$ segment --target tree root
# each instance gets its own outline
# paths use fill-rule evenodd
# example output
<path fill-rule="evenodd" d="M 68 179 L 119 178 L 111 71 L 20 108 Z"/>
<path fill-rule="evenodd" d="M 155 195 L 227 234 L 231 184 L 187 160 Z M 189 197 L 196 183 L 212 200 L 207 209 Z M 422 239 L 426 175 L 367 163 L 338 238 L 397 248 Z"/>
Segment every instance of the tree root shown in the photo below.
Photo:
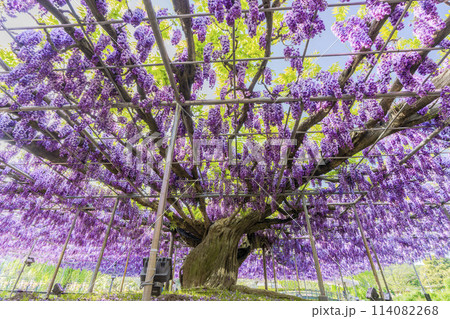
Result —
<path fill-rule="evenodd" d="M 231 292 L 232 291 L 237 291 L 248 294 L 260 295 L 265 296 L 276 299 L 281 299 L 297 301 L 306 301 L 305 299 L 298 297 L 281 293 L 276 292 L 267 290 L 251 288 L 244 286 L 238 285 L 234 285 L 230 287 Z"/>

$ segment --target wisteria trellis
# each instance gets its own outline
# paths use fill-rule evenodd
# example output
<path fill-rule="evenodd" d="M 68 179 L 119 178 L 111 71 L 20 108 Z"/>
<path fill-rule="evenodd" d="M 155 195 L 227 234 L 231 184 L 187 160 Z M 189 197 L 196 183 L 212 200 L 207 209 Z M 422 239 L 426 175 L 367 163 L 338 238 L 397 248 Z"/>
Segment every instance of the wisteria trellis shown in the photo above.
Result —
<path fill-rule="evenodd" d="M 135 8 L 125 1 L 5 0 L 2 9 L 2 28 L 11 38 L 11 49 L 1 53 L 3 72 L 1 77 L 0 134 L 2 139 L 0 239 L 2 255 L 25 252 L 37 237 L 36 255 L 43 261 L 55 261 L 76 211 L 81 211 L 65 258 L 78 261 L 80 267 L 93 267 L 116 196 L 121 198 L 106 251 L 106 260 L 117 260 L 123 268 L 129 247 L 133 247 L 128 272 L 135 275 L 149 250 L 167 147 L 176 103 L 182 105 L 182 120 L 178 128 L 164 230 L 172 231 L 185 248 L 176 250 L 183 255 L 196 250 L 207 256 L 209 241 L 226 227 L 232 247 L 226 249 L 237 272 L 244 277 L 262 277 L 261 244 L 271 246 L 279 267 L 285 268 L 290 278 L 295 278 L 294 255 L 302 277 L 315 278 L 310 242 L 302 237 L 306 232 L 301 196 L 305 194 L 324 278 L 338 278 L 337 259 L 346 275 L 368 268 L 368 262 L 351 209 L 356 209 L 380 259 L 386 264 L 415 260 L 434 254 L 442 256 L 448 252 L 449 217 L 444 205 L 449 201 L 448 161 L 450 100 L 448 60 L 450 21 L 439 16 L 440 1 L 378 1 L 329 3 L 325 1 L 215 0 L 201 1 L 173 0 L 171 8 L 158 10 L 157 17 L 163 39 L 175 52 L 168 73 L 158 52 L 162 52 L 144 6 Z M 352 49 L 344 66 L 320 71 L 312 63 L 309 42 L 327 30 L 322 17 L 327 9 L 361 6 L 357 14 L 338 14 L 331 30 L 336 37 Z M 9 18 L 26 13 L 35 26 L 19 28 L 6 27 Z M 290 68 L 281 71 L 272 52 L 281 50 Z M 230 285 L 222 277 L 215 283 L 207 276 L 201 280 L 216 285 Z M 437 61 L 429 57 L 434 50 L 444 52 Z M 397 36 L 404 27 L 409 28 L 409 38 Z M 168 238 L 164 238 L 161 253 L 167 252 Z M 412 19 L 409 27 L 403 22 L 409 15 Z M 111 267 L 104 261 L 102 270 Z"/>

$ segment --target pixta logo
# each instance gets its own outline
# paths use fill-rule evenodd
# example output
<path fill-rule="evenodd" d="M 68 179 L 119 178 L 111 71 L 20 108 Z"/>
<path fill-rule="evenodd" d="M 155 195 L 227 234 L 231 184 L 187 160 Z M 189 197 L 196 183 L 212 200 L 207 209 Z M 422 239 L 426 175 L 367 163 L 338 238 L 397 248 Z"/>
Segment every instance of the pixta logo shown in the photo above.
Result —
<path fill-rule="evenodd" d="M 229 165 L 246 165 L 250 163 L 255 163 L 263 166 L 268 164 L 267 159 L 267 153 L 272 151 L 275 156 L 271 157 L 276 159 L 278 165 L 287 165 L 288 161 L 294 157 L 293 151 L 298 140 L 292 139 L 270 139 L 260 142 L 250 139 L 243 140 L 231 139 L 227 140 L 215 139 L 195 139 L 193 145 L 193 161 L 194 165 L 199 165 L 206 156 L 211 160 L 224 162 L 227 161 Z M 301 165 L 312 162 L 318 165 L 324 165 L 324 161 L 317 147 L 310 147 L 306 146 L 296 151 L 296 156 L 293 165 L 299 164 Z"/>
<path fill-rule="evenodd" d="M 142 132 L 135 135 L 127 141 L 125 149 L 126 155 L 126 166 L 132 168 L 140 170 L 145 168 L 149 169 L 153 168 L 156 162 L 156 155 L 158 154 L 157 150 L 162 147 L 169 142 L 169 138 L 163 136 L 159 133 L 149 134 Z"/>
<path fill-rule="evenodd" d="M 293 139 L 269 139 L 261 142 L 250 139 L 241 140 L 233 139 L 216 139 L 193 139 L 191 160 L 193 165 L 200 165 L 205 162 L 213 161 L 220 162 L 227 162 L 229 166 L 238 165 L 248 165 L 253 163 L 259 166 L 265 166 L 273 162 L 267 161 L 269 151 L 271 154 L 270 159 L 275 160 L 277 165 L 287 165 L 289 160 L 293 160 L 292 165 L 303 165 L 309 163 L 314 163 L 317 165 L 324 165 L 325 163 L 318 148 L 313 145 L 303 145 L 298 149 L 295 148 L 297 140 Z M 150 134 L 142 132 L 135 135 L 127 141 L 125 149 L 126 155 L 126 166 L 132 168 L 140 170 L 154 168 L 161 153 L 158 150 L 167 146 L 170 142 L 169 137 L 164 137 L 159 133 Z M 293 154 L 294 149 L 296 153 Z"/>

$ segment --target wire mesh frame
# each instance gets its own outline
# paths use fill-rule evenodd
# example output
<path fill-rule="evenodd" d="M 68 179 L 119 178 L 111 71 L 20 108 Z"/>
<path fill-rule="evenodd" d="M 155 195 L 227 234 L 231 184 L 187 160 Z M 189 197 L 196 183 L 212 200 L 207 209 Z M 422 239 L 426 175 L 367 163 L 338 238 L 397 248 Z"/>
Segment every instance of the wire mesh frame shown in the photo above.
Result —
<path fill-rule="evenodd" d="M 233 47 L 233 64 L 234 82 L 236 78 L 236 64 L 235 51 Z M 180 15 L 176 17 L 171 17 L 174 18 L 184 18 L 189 16 L 191 17 L 198 16 L 202 16 L 200 15 Z M 168 70 L 167 63 L 165 63 L 165 67 L 170 79 L 171 72 L 172 71 Z M 177 93 L 177 88 L 171 80 L 171 85 L 175 93 L 176 91 Z M 305 59 L 307 46 L 306 45 L 305 50 L 302 59 L 303 60 Z M 131 181 L 128 181 L 134 189 L 138 190 Z M 234 48 L 235 40 L 235 34 L 233 31 L 233 46 Z M 234 96 L 236 99 L 236 85 L 234 85 Z M 284 10 L 288 10 L 291 8 L 279 8 L 280 10 L 273 10 L 275 11 L 279 11 L 282 9 Z M 379 50 L 379 54 L 378 57 L 380 56 L 385 47 L 385 45 L 380 52 Z M 357 5 L 364 4 L 364 3 L 354 3 L 350 5 Z M 340 4 L 336 6 L 342 6 L 349 5 L 348 3 L 346 4 Z M 395 30 L 396 26 L 397 28 L 398 23 L 397 23 L 391 34 L 392 35 Z M 105 68 L 105 67 L 104 63 L 103 66 L 98 68 L 101 69 Z M 83 26 L 83 23 L 78 25 Z M 99 135 L 94 132 L 98 137 Z M 267 60 L 270 57 L 266 57 Z M 373 67 L 374 69 L 375 65 L 374 63 Z M 262 10 L 265 11 L 270 11 L 268 10 Z M 392 1 L 393 3 L 397 1 Z M 332 7 L 331 5 L 328 7 Z M 8 30 L 12 30 L 11 28 Z M 366 53 L 364 54 L 368 54 L 370 53 Z M 287 121 L 286 119 L 286 123 L 287 125 Z M 91 130 L 93 130 L 94 131 L 92 127 Z M 108 185 L 105 186 L 109 187 Z M 218 61 L 213 61 L 216 62 Z M 205 62 L 200 62 L 203 63 Z"/>
<path fill-rule="evenodd" d="M 140 190 L 136 188 L 132 182 L 127 179 L 127 181 L 142 197 L 148 197 L 140 191 Z M 21 171 L 16 168 L 13 169 L 18 172 L 21 175 L 26 177 L 27 175 L 26 173 Z M 92 127 L 90 129 L 92 130 L 94 134 L 98 136 L 98 135 Z M 105 184 L 105 186 L 111 188 L 111 186 L 107 184 Z M 108 164 L 111 165 L 115 165 L 110 161 Z M 115 198 L 120 198 L 120 195 L 116 195 Z M 117 193 L 113 188 L 112 191 Z M 103 183 L 105 183 L 102 181 L 98 181 Z M 70 7 L 70 2 L 69 5 Z M 53 169 L 52 166 L 51 168 Z"/>
<path fill-rule="evenodd" d="M 278 135 L 280 132 L 256 132 L 254 133 L 247 133 L 229 134 L 231 133 L 222 134 L 217 135 L 223 137 L 231 136 L 235 136 L 240 137 L 261 135 L 264 136 Z M 2 141 L 7 142 L 40 142 L 45 141 L 48 139 L 40 138 L 34 138 L 30 139 L 2 139 Z M 377 131 L 384 130 L 384 128 L 379 128 L 373 127 L 375 128 L 370 128 L 352 129 L 347 132 L 349 133 L 364 132 Z M 429 126 L 419 125 L 417 126 L 399 127 L 391 128 L 392 131 L 400 130 L 415 129 L 420 129 L 429 128 Z M 325 131 L 319 130 L 301 131 L 297 130 L 296 133 L 309 134 L 321 134 Z M 101 141 L 104 140 L 117 140 L 117 137 L 100 137 L 100 136 L 93 139 Z M 187 138 L 187 135 L 179 135 L 176 139 L 183 138 Z M 129 140 L 124 137 L 118 139 L 122 140 Z M 320 123 L 316 124 L 320 126 Z"/>
<path fill-rule="evenodd" d="M 119 94 L 120 98 L 124 101 L 124 97 L 120 91 L 118 86 L 110 74 L 107 75 L 109 75 L 109 79 L 111 82 L 115 87 Z M 134 182 L 132 181 L 127 177 L 126 176 L 127 183 L 140 194 L 144 195 L 140 189 L 134 185 Z M 95 45 L 94 47 L 92 40 L 91 40 L 89 35 L 86 31 L 84 27 L 82 27 L 83 32 L 85 35 L 92 50 L 94 50 Z M 74 16 L 77 20 L 79 23 L 79 19 L 74 9 L 69 0 L 66 1 Z M 110 164 L 111 165 L 116 168 L 119 172 L 121 172 L 121 168 L 117 167 L 113 162 L 114 161 L 109 160 Z M 90 128 L 94 135 L 98 137 L 101 136 L 93 129 L 95 128 L 91 127 Z M 114 192 L 117 194 L 117 191 L 113 189 L 114 188 L 110 186 L 105 183 L 103 183 Z M 99 61 L 102 65 L 103 68 L 106 65 L 100 57 Z M 97 144 L 94 144 L 99 151 L 103 154 L 103 152 L 98 146 L 97 148 Z M 127 110 L 131 117 L 133 115 L 132 114 L 128 107 Z M 109 147 L 105 144 L 106 148 L 110 151 Z M 133 124 L 135 124 L 133 120 Z M 111 157 L 107 158 L 108 159 Z"/>
<path fill-rule="evenodd" d="M 295 102 L 301 102 L 302 98 L 284 97 L 274 99 L 268 98 L 248 98 L 226 99 L 222 100 L 218 99 L 193 100 L 185 101 L 180 104 L 183 106 L 197 106 L 239 104 L 277 104 Z M 363 95 L 362 99 L 381 99 L 385 98 L 422 97 L 437 97 L 441 95 L 442 90 L 435 90 L 422 95 L 415 92 L 407 91 L 392 92 L 375 94 L 372 96 Z M 0 113 L 9 113 L 42 111 L 75 110 L 79 108 L 77 104 L 76 104 L 59 107 L 49 106 L 50 107 L 32 106 L 23 106 L 22 108 L 13 110 L 8 108 L 0 108 Z M 340 98 L 332 96 L 320 96 L 310 97 L 309 101 L 316 102 L 333 102 L 343 100 L 356 100 L 356 95 L 344 94 Z M 110 106 L 111 109 L 133 108 L 140 109 L 141 107 L 130 102 L 128 103 L 115 103 Z M 170 103 L 161 102 L 160 106 L 172 107 L 176 105 L 176 102 Z M 255 109 L 259 107 L 255 105 Z"/>
<path fill-rule="evenodd" d="M 95 21 L 80 23 L 61 24 L 53 25 L 39 25 L 35 26 L 13 27 L 8 29 L 12 31 L 40 29 L 48 29 L 66 27 L 73 27 L 93 25 L 107 25 L 124 23 L 124 20 L 110 20 L 106 21 Z M 210 16 L 214 15 L 210 13 L 195 13 L 193 14 L 182 14 L 163 16 L 156 17 L 157 20 L 168 20 L 175 19 L 192 18 Z M 364 1 L 360 1 L 360 2 L 328 4 L 328 8 L 338 7 L 353 6 L 359 6 L 368 4 Z M 292 7 L 288 6 L 287 7 L 267 8 L 260 8 L 258 12 L 268 12 L 287 11 L 292 9 Z M 381 0 L 381 2 L 385 2 L 389 4 L 396 4 L 401 3 L 406 1 L 404 0 Z M 149 18 L 145 18 L 141 21 L 149 22 Z M 248 13 L 250 10 L 242 10 L 242 13 Z M 0 31 L 4 31 L 4 30 L 0 28 Z M 415 1 L 422 1 L 420 0 L 412 0 Z"/>
<path fill-rule="evenodd" d="M 136 187 L 132 181 L 127 178 L 126 178 L 129 185 L 139 193 L 144 196 L 144 194 Z M 118 192 L 110 185 L 109 185 L 103 181 L 98 180 L 112 191 L 118 195 Z M 89 37 L 89 36 L 85 31 L 84 27 L 82 26 L 83 31 L 86 36 L 86 38 L 93 49 L 93 44 Z M 78 18 L 70 2 L 68 0 L 67 3 L 72 11 L 76 19 L 78 19 Z M 79 162 L 87 168 L 85 163 L 84 163 L 75 155 L 73 155 L 71 151 L 67 149 L 72 155 L 72 156 L 76 157 Z M 94 135 L 98 137 L 100 136 L 95 130 L 94 128 L 90 127 L 90 129 Z M 104 151 L 98 148 L 96 143 L 92 144 L 103 154 L 108 158 L 108 154 L 104 154 Z M 114 163 L 111 160 L 108 164 L 109 165 L 113 165 L 111 166 L 115 167 Z M 92 143 L 92 138 L 86 131 L 87 136 L 91 141 Z M 8 32 L 11 37 L 12 37 L 15 42 L 15 40 L 14 36 L 12 34 Z M 53 135 L 52 138 L 56 141 L 60 143 Z M 105 65 L 102 60 L 101 62 L 104 67 Z M 111 78 L 110 80 L 114 83 L 114 80 Z M 68 178 L 63 175 L 62 176 L 67 179 Z M 61 175 L 62 174 L 56 171 L 57 173 Z M 130 111 L 130 115 L 132 115 L 131 113 Z M 52 166 L 51 169 L 53 169 Z M 120 169 L 117 170 L 120 171 Z"/>
<path fill-rule="evenodd" d="M 363 156 L 362 156 L 363 158 L 365 157 Z M 369 156 L 368 155 L 368 157 L 369 157 Z"/>
<path fill-rule="evenodd" d="M 418 48 L 383 50 L 359 51 L 353 52 L 321 54 L 310 54 L 299 56 L 294 55 L 290 58 L 297 58 L 310 59 L 334 57 L 341 57 L 362 55 L 381 54 L 406 53 L 407 52 L 416 52 L 439 51 L 447 49 L 443 47 L 420 47 Z M 275 56 L 273 57 L 260 57 L 248 58 L 226 59 L 211 60 L 210 62 L 200 61 L 173 61 L 169 63 L 174 66 L 185 65 L 192 65 L 211 64 L 231 62 L 235 61 L 238 62 L 247 62 L 273 60 L 286 60 L 286 57 L 282 56 Z M 105 65 L 107 66 L 86 67 L 85 70 L 121 69 L 129 69 L 143 67 L 159 67 L 165 65 L 162 63 L 144 63 L 140 64 L 129 64 L 122 66 L 113 66 Z M 71 68 L 57 68 L 53 71 L 64 71 L 75 70 Z M 9 71 L 0 71 L 0 74 L 9 74 Z"/>
<path fill-rule="evenodd" d="M 373 157 L 401 156 L 401 154 L 379 154 L 375 155 L 352 156 L 352 158 L 359 158 L 363 159 Z M 385 128 L 374 128 L 370 129 L 354 130 L 354 132 L 358 132 L 385 130 Z M 80 164 L 87 165 L 95 164 L 102 165 L 107 165 L 112 164 L 109 162 L 104 162 L 94 163 L 92 162 L 88 163 L 84 163 L 80 161 Z M 207 161 L 203 161 L 199 163 L 202 164 L 217 162 L 215 163 L 222 162 L 227 162 L 227 160 L 211 160 Z M 322 157 L 323 160 L 328 159 L 347 159 L 347 157 L 329 156 L 331 157 Z M 175 161 L 174 164 L 192 164 L 192 161 Z M 397 127 L 392 129 L 395 130 L 414 129 L 415 127 Z M 310 131 L 308 132 L 306 131 L 302 133 L 322 133 L 322 131 Z M 51 164 L 60 165 L 67 165 L 67 163 L 60 163 L 54 162 Z M 300 160 L 302 159 L 291 158 L 287 158 L 294 160 Z M 266 135 L 269 133 L 257 133 L 262 135 Z M 427 126 L 416 127 L 418 128 L 424 128 Z M 314 175 L 308 175 L 311 179 Z M 43 162 L 43 164 L 50 165 L 46 162 Z M 245 136 L 249 134 L 239 134 Z M 446 152 L 440 152 L 439 155 Z M 14 165 L 21 165 L 18 163 Z M 111 139 L 117 139 L 115 138 L 108 138 Z M 272 134 L 277 134 L 276 132 Z M 98 138 L 101 140 L 103 138 Z M 9 141 L 14 141 L 13 139 Z M 28 164 L 23 164 L 24 166 Z M 185 182 L 190 182 L 186 180 Z"/>
<path fill-rule="evenodd" d="M 243 99 L 234 99 L 236 100 L 214 101 L 196 101 L 195 106 L 199 102 L 204 105 L 205 103 L 211 105 L 233 103 L 257 103 L 258 101 L 251 101 Z M 73 24 L 31 27 L 22 28 L 24 30 L 29 28 L 34 29 L 41 29 L 72 26 L 78 26 L 87 25 L 92 23 L 82 24 Z M 162 17 L 158 17 L 159 20 L 168 19 L 207 16 L 212 14 L 193 14 L 191 15 L 181 15 Z M 348 53 L 342 55 L 351 55 L 379 53 L 380 54 L 389 52 L 387 51 L 380 50 L 378 51 L 367 51 L 363 53 L 360 52 Z M 365 5 L 365 2 L 360 2 L 358 3 L 345 3 L 330 5 L 327 7 L 357 5 Z M 417 96 L 417 94 L 410 92 L 400 92 L 392 95 L 396 97 L 407 96 Z M 416 49 L 411 49 L 411 51 L 423 51 L 440 50 L 443 48 L 420 48 Z M 105 22 L 94 22 L 93 24 L 103 25 L 104 24 L 120 23 L 124 21 L 107 21 Z M 334 101 L 338 99 L 331 97 L 317 97 L 317 100 L 328 101 Z M 275 10 L 261 10 L 262 12 L 267 11 L 277 11 L 290 10 L 290 7 L 285 7 L 283 8 L 278 8 Z M 274 103 L 292 102 L 296 100 L 288 99 L 284 100 L 278 99 Z M 440 95 L 440 92 L 430 92 L 427 96 L 435 96 Z M 387 94 L 377 96 L 377 98 L 389 97 L 389 93 Z M 405 1 L 385 1 L 389 3 L 400 3 Z M 355 99 L 351 95 L 343 98 L 344 99 Z M 206 63 L 202 61 L 190 61 L 193 63 Z M 258 103 L 269 103 L 271 102 L 262 100 Z M 173 64 L 184 64 L 181 62 L 170 62 Z M 9 28 L 9 30 L 19 30 L 20 28 Z M 257 59 L 270 59 L 270 57 L 265 58 L 254 58 Z M 403 52 L 399 50 L 393 50 L 393 52 Z M 275 59 L 281 59 L 285 57 L 275 57 Z M 232 60 L 235 64 L 236 59 Z M 222 61 L 213 61 L 217 63 Z M 365 97 L 369 99 L 374 97 Z M 191 101 L 188 101 L 187 106 Z M 306 54 L 302 57 L 305 58 Z M 251 99 L 255 100 L 259 99 Z"/>
<path fill-rule="evenodd" d="M 359 202 L 358 205 L 369 206 L 373 205 L 374 206 L 390 206 L 393 204 L 389 202 L 383 202 Z M 59 212 L 62 214 L 67 213 L 72 211 L 66 210 L 65 207 L 51 208 L 43 207 L 45 208 L 41 208 L 42 211 L 46 211 Z M 424 202 L 423 204 L 427 206 L 432 206 L 430 207 L 436 208 L 439 206 L 449 206 L 450 202 L 442 202 L 438 203 L 432 202 Z M 353 202 L 327 202 L 327 206 L 331 207 L 336 206 L 349 206 L 353 205 Z M 1 214 L 15 213 L 19 215 L 24 213 L 23 209 L 3 209 L 0 213 Z M 151 213 L 151 210 L 142 210 L 141 213 Z M 105 211 L 102 212 L 107 216 L 111 212 Z M 307 202 L 307 206 L 313 205 L 311 204 L 313 203 Z M 125 221 L 127 220 L 122 220 Z"/>
<path fill-rule="evenodd" d="M 365 159 L 374 158 L 395 157 L 399 157 L 405 154 L 377 154 L 373 155 L 367 155 L 355 156 L 350 157 L 353 159 L 361 158 Z M 48 163 L 44 163 L 40 162 L 41 163 L 11 163 L 10 166 L 23 166 L 44 164 L 48 165 Z M 224 163 L 229 161 L 227 160 L 209 160 L 207 161 L 199 161 L 198 164 L 217 163 Z M 342 156 L 330 156 L 328 157 L 323 157 L 322 160 L 331 159 L 348 159 L 348 157 Z M 111 164 L 108 162 L 90 162 L 86 165 L 106 165 Z M 172 164 L 192 164 L 194 161 L 173 161 Z M 443 154 L 450 154 L 450 152 L 444 151 L 433 153 L 429 153 L 429 155 L 435 155 L 435 156 Z M 59 162 L 51 162 L 51 164 L 58 165 L 67 165 L 67 163 Z M 179 180 L 176 182 L 192 182 L 197 180 L 191 180 L 188 179 L 184 180 Z M 287 158 L 287 160 L 293 160 L 302 161 L 301 159 L 295 158 Z M 302 179 L 303 178 L 312 175 L 303 175 Z M 125 180 L 116 180 L 116 182 L 121 182 Z M 153 180 L 156 182 L 160 182 L 163 180 Z M 91 181 L 98 181 L 97 179 L 91 179 Z M 237 163 L 241 163 L 243 161 L 237 161 Z"/>
<path fill-rule="evenodd" d="M 55 164 L 53 163 L 49 163 L 45 160 L 39 156 L 35 157 L 40 160 L 43 164 L 47 165 L 52 170 L 57 173 L 57 174 L 70 181 L 67 177 L 60 172 L 56 170 L 55 169 L 51 164 Z M 85 163 L 82 163 L 81 159 L 78 158 L 78 156 L 68 149 L 57 139 L 55 137 L 53 134 L 50 134 L 51 138 L 55 140 L 56 142 L 60 144 L 73 156 L 83 165 L 87 168 Z M 110 185 L 106 184 L 105 185 L 106 187 L 111 189 L 111 190 L 117 194 L 117 193 Z M 5 65 L 1 59 L 0 59 L 3 68 L 9 69 L 9 67 Z M 27 177 L 21 171 L 14 168 L 14 170 L 18 171 L 21 175 Z M 8 31 L 8 33 L 14 41 L 16 41 L 15 37 L 10 33 Z M 4 89 L 0 87 L 0 89 L 4 92 L 9 95 Z M 9 134 L 3 133 L 5 134 L 12 138 Z M 15 101 L 13 97 L 10 98 L 14 101 Z"/>
<path fill-rule="evenodd" d="M 198 15 L 194 14 L 190 15 L 181 15 L 170 17 L 173 18 L 182 18 L 189 17 L 202 16 L 202 14 Z M 262 12 L 267 11 L 273 11 L 288 10 L 292 8 L 290 7 L 286 7 L 284 8 L 270 8 L 273 9 L 278 9 L 276 10 L 272 10 L 262 9 Z M 358 5 L 366 4 L 362 2 L 360 3 L 355 3 L 351 4 L 347 3 L 342 3 L 335 6 Z M 240 102 L 236 101 L 224 101 L 227 103 L 254 103 L 256 102 L 248 101 L 244 101 Z M 204 105 L 205 103 L 219 103 L 215 101 L 197 101 L 196 103 L 198 103 Z M 392 36 L 395 31 L 396 28 L 400 22 L 400 19 L 397 24 L 396 24 L 391 32 L 389 38 Z M 383 50 L 375 51 L 371 51 L 376 53 L 377 52 L 379 53 L 378 57 L 382 54 L 385 47 L 386 47 L 387 43 L 386 44 L 382 49 Z M 236 60 L 233 56 L 233 63 L 234 69 L 235 71 L 235 66 Z M 398 3 L 403 1 L 388 1 L 386 2 L 393 3 Z M 171 83 L 172 88 L 177 92 L 177 88 Z M 437 49 L 435 48 L 422 48 L 426 51 L 432 49 Z M 306 55 L 306 48 L 303 56 L 302 59 L 304 59 Z M 8 112 L 7 110 L 1 109 L 0 112 Z M 33 108 L 28 108 L 27 111 L 30 110 L 36 110 Z M 21 109 L 16 111 L 25 111 L 25 109 Z M 363 54 L 369 54 L 369 52 L 363 52 L 365 53 L 360 53 Z M 133 105 L 131 105 L 127 105 L 123 107 L 129 107 Z M 413 2 L 413 0 L 410 0 L 409 4 Z M 196 61 L 191 61 L 189 62 L 197 63 Z M 102 69 L 106 66 L 101 66 L 103 67 L 98 68 Z M 233 45 L 235 40 L 233 36 Z M 205 62 L 199 61 L 198 63 L 203 63 Z M 375 63 L 372 67 L 372 70 L 375 66 Z M 328 7 L 332 7 L 335 5 L 331 5 Z M 39 110 L 43 110 L 43 108 L 39 108 Z M 49 108 L 45 110 L 49 110 L 51 108 Z M 11 110 L 9 111 L 13 112 L 15 111 Z M 102 25 L 106 23 L 101 23 Z M 81 26 L 85 24 L 80 24 Z M 360 54 L 358 53 L 353 53 L 356 54 Z M 406 8 L 404 12 L 406 12 Z M 8 30 L 12 30 L 11 28 Z M 398 50 L 395 52 L 399 52 Z M 176 62 L 173 64 L 177 64 Z M 167 68 L 166 66 L 166 70 L 167 72 Z M 168 71 L 169 75 L 170 71 Z M 270 101 L 266 102 L 270 103 Z M 236 76 L 235 73 L 234 76 Z M 333 100 L 332 97 L 331 100 Z"/>

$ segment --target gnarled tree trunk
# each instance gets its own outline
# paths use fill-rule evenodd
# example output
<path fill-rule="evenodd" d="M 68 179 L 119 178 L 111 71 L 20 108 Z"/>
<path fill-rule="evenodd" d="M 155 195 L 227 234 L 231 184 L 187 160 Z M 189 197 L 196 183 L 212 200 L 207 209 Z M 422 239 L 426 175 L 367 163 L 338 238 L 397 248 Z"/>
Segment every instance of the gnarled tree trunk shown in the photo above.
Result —
<path fill-rule="evenodd" d="M 215 221 L 209 228 L 201 243 L 191 250 L 184 263 L 183 268 L 183 277 L 182 284 L 184 288 L 199 287 L 224 288 L 227 289 L 236 284 L 239 267 L 253 250 L 261 246 L 265 240 L 254 235 L 256 229 L 252 227 L 262 218 L 256 214 L 250 214 L 243 217 L 229 218 Z M 244 240 L 240 243 L 241 238 L 245 235 Z"/>
<path fill-rule="evenodd" d="M 199 245 L 190 252 L 185 261 L 183 267 L 183 287 L 187 288 L 204 286 L 211 287 L 229 288 L 236 284 L 239 266 L 238 257 L 238 246 L 243 233 L 240 229 L 236 229 L 235 225 L 227 225 L 227 219 L 223 219 L 215 222 L 209 229 L 207 234 Z"/>

